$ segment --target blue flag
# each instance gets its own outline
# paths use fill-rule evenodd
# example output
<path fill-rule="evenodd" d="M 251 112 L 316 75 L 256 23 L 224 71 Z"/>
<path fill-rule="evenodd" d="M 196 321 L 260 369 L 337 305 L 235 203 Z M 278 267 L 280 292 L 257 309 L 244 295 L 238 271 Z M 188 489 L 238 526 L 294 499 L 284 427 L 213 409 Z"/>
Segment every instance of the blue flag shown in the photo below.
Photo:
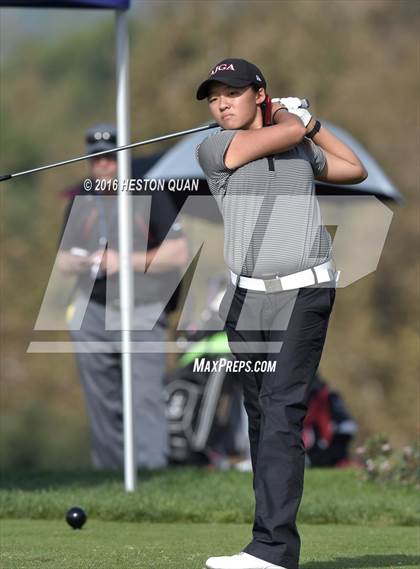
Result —
<path fill-rule="evenodd" d="M 0 0 L 0 6 L 7 7 L 54 8 L 74 8 L 107 9 L 114 9 L 125 10 L 130 8 L 130 0 L 31 0 Z"/>

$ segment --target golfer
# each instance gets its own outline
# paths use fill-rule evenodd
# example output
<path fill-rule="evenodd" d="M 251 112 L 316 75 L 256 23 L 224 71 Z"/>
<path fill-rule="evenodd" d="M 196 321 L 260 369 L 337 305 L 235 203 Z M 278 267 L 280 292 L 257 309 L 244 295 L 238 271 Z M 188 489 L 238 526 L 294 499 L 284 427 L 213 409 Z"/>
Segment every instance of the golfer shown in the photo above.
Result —
<path fill-rule="evenodd" d="M 303 491 L 305 456 L 302 432 L 310 386 L 319 365 L 335 295 L 338 276 L 332 254 L 331 238 L 322 221 L 314 189 L 314 179 L 335 183 L 359 183 L 367 177 L 367 172 L 357 156 L 306 110 L 301 108 L 299 99 L 292 96 L 273 104 L 266 93 L 266 82 L 260 69 L 243 59 L 225 59 L 215 66 L 197 90 L 197 100 L 207 99 L 211 114 L 221 128 L 207 137 L 198 147 L 197 156 L 223 217 L 225 234 L 224 257 L 230 271 L 230 281 L 218 312 L 224 321 L 231 350 L 235 357 L 258 364 L 258 360 L 269 360 L 276 367 L 260 373 L 256 364 L 241 372 L 245 406 L 248 418 L 256 509 L 251 542 L 239 554 L 208 558 L 206 565 L 208 569 L 298 569 L 301 542 L 295 522 Z"/>

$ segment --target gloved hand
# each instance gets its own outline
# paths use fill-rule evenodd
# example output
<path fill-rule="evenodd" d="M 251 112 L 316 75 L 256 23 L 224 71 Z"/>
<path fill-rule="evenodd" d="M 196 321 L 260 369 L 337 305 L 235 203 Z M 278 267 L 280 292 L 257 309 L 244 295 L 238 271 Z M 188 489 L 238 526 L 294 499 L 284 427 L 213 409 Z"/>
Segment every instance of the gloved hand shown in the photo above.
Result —
<path fill-rule="evenodd" d="M 307 127 L 312 117 L 310 113 L 307 109 L 297 108 L 292 108 L 288 109 L 288 113 L 294 114 L 300 118 L 304 126 Z"/>
<path fill-rule="evenodd" d="M 287 107 L 288 112 L 294 114 L 300 118 L 304 126 L 307 127 L 312 117 L 311 113 L 306 109 L 300 108 L 302 101 L 299 97 L 285 97 L 283 98 L 273 98 L 271 102 L 279 102 Z"/>
<path fill-rule="evenodd" d="M 285 98 L 280 98 L 279 101 L 281 103 L 287 107 L 289 111 L 292 109 L 296 109 L 300 107 L 302 102 L 300 98 L 296 97 L 283 97 Z"/>

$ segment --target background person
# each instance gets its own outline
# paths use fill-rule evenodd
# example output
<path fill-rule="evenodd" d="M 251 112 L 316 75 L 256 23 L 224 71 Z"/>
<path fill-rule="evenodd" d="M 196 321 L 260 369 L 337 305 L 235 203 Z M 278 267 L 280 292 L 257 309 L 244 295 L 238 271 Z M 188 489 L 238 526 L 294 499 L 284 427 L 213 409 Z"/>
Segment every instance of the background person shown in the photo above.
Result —
<path fill-rule="evenodd" d="M 330 236 L 322 222 L 314 187 L 314 177 L 327 182 L 356 183 L 368 176 L 361 162 L 348 147 L 311 117 L 308 111 L 298 108 L 298 98 L 286 99 L 290 112 L 281 104 L 273 104 L 268 120 L 274 124 L 266 127 L 262 106 L 269 107 L 264 76 L 256 66 L 242 59 L 225 59 L 215 66 L 197 90 L 197 100 L 207 99 L 211 114 L 222 130 L 211 134 L 198 147 L 197 156 L 223 217 L 225 236 L 224 256 L 231 273 L 231 281 L 219 309 L 219 315 L 223 318 L 232 353 L 245 360 L 270 359 L 276 363 L 275 371 L 263 373 L 241 372 L 245 406 L 248 417 L 256 506 L 252 540 L 239 555 L 210 557 L 206 564 L 209 569 L 299 569 L 300 538 L 296 525 L 296 518 L 303 490 L 305 455 L 302 433 L 310 386 L 319 365 L 335 294 L 336 275 Z M 280 347 L 275 353 L 268 353 L 275 342 Z"/>
<path fill-rule="evenodd" d="M 89 160 L 89 172 L 94 188 L 87 194 L 78 196 L 68 204 L 58 260 L 59 266 L 63 272 L 77 275 L 77 287 L 74 301 L 69 312 L 70 334 L 80 349 L 75 350 L 88 413 L 91 433 L 91 454 L 93 465 L 98 468 L 119 468 L 123 466 L 123 429 L 121 340 L 119 302 L 119 273 L 117 192 L 95 192 L 95 180 L 113 181 L 117 174 L 117 159 L 115 154 L 108 154 Z M 164 282 L 169 272 L 186 263 L 187 251 L 186 241 L 181 226 L 173 223 L 176 213 L 170 199 L 164 192 L 159 192 L 159 203 L 152 206 L 149 221 L 143 207 L 144 200 L 133 197 L 133 242 L 134 300 L 132 342 L 165 342 L 168 322 L 163 301 Z M 165 357 L 163 353 L 144 353 L 133 351 L 132 355 L 133 397 L 137 464 L 139 468 L 155 469 L 165 467 L 168 462 L 168 438 L 163 381 L 165 370 Z M 86 134 L 87 154 L 116 147 L 116 131 L 114 125 L 100 124 L 89 129 Z M 72 324 L 86 309 L 80 330 L 72 330 Z M 84 350 L 87 342 L 96 342 L 94 351 Z M 148 266 L 159 248 L 160 258 Z M 155 313 L 162 314 L 152 329 Z"/>

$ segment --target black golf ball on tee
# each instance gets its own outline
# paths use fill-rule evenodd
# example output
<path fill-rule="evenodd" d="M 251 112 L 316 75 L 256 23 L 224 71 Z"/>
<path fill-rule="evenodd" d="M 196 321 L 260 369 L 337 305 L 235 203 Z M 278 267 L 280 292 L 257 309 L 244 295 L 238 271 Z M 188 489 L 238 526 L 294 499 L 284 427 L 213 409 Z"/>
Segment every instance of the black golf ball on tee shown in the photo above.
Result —
<path fill-rule="evenodd" d="M 74 529 L 81 529 L 87 520 L 87 516 L 85 512 L 82 508 L 78 507 L 72 507 L 67 511 L 66 518 L 67 523 Z"/>

